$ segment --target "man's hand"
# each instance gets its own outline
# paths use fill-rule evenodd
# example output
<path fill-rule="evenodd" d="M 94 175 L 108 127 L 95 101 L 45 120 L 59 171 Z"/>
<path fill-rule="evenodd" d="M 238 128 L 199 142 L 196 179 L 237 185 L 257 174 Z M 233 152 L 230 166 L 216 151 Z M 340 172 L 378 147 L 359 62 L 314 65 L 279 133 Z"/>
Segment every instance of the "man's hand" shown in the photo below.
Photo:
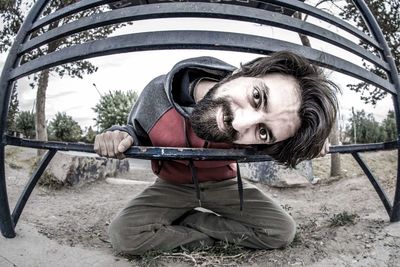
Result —
<path fill-rule="evenodd" d="M 328 137 L 325 141 L 324 145 L 321 151 L 317 157 L 322 157 L 326 155 L 329 151 L 330 144 L 328 139 Z"/>
<path fill-rule="evenodd" d="M 95 151 L 98 155 L 113 158 L 124 159 L 125 157 L 123 153 L 133 145 L 134 141 L 132 137 L 128 133 L 121 131 L 115 130 L 117 131 L 110 131 L 97 135 L 95 139 L 94 148 Z"/>

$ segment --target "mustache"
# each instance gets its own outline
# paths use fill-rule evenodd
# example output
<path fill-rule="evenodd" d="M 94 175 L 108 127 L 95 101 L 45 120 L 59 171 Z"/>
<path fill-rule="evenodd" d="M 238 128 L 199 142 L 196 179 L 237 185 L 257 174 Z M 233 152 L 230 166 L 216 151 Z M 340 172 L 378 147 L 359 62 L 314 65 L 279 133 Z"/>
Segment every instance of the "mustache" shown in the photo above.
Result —
<path fill-rule="evenodd" d="M 212 99 L 212 95 L 208 95 L 201 100 L 195 108 L 191 115 L 192 127 L 196 134 L 200 137 L 204 139 L 209 141 L 220 142 L 232 142 L 238 139 L 238 132 L 233 128 L 232 123 L 234 117 L 230 103 L 226 99 L 222 98 Z M 222 109 L 223 120 L 225 129 L 221 131 L 218 126 L 216 115 L 218 109 Z"/>
<path fill-rule="evenodd" d="M 229 103 L 226 101 L 222 99 L 220 99 L 220 102 L 222 105 L 223 121 L 225 125 L 227 134 L 233 137 L 237 135 L 237 131 L 233 128 L 232 124 L 234 117 L 232 109 Z"/>

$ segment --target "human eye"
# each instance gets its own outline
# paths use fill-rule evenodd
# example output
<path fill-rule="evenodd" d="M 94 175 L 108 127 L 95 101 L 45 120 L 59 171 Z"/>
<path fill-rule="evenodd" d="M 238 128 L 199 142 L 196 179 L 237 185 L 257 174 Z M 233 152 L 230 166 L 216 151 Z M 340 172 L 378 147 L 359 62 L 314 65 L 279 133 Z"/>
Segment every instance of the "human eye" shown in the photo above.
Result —
<path fill-rule="evenodd" d="M 266 141 L 268 138 L 268 132 L 266 128 L 262 126 L 260 126 L 258 131 L 259 137 L 261 140 Z"/>
<path fill-rule="evenodd" d="M 261 95 L 260 90 L 256 87 L 254 87 L 252 92 L 252 96 L 254 101 L 255 107 L 259 107 L 259 106 L 261 102 Z"/>

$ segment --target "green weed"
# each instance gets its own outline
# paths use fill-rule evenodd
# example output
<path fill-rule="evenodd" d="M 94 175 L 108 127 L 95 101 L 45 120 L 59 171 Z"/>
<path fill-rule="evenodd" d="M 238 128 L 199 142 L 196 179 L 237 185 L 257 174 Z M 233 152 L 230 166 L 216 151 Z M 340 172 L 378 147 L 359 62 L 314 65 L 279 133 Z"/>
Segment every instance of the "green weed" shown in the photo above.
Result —
<path fill-rule="evenodd" d="M 355 219 L 359 216 L 356 214 L 346 212 L 348 211 L 343 211 L 343 212 L 336 214 L 335 214 L 329 219 L 330 225 L 331 227 L 335 227 L 349 225 L 354 225 L 355 223 Z"/>

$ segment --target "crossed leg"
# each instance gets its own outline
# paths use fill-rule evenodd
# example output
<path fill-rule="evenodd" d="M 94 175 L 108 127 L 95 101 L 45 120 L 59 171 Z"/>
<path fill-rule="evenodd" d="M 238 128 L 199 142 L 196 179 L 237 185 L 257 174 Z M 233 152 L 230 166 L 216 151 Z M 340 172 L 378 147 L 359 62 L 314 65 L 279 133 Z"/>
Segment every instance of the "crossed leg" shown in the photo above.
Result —
<path fill-rule="evenodd" d="M 198 201 L 196 197 L 194 186 L 190 184 L 182 185 L 176 185 L 158 179 L 155 183 L 143 191 L 140 195 L 135 198 L 115 217 L 110 226 L 109 232 L 112 244 L 115 250 L 129 254 L 139 255 L 151 250 L 170 250 L 181 245 L 214 239 L 237 243 L 250 248 L 268 249 L 286 246 L 293 240 L 295 232 L 295 224 L 293 220 L 281 207 L 253 185 L 244 182 L 244 204 L 243 211 L 239 211 L 239 200 L 237 188 L 237 183 L 234 179 L 217 182 L 200 183 L 202 206 L 203 207 L 216 213 L 200 212 L 187 213 L 198 206 Z"/>

